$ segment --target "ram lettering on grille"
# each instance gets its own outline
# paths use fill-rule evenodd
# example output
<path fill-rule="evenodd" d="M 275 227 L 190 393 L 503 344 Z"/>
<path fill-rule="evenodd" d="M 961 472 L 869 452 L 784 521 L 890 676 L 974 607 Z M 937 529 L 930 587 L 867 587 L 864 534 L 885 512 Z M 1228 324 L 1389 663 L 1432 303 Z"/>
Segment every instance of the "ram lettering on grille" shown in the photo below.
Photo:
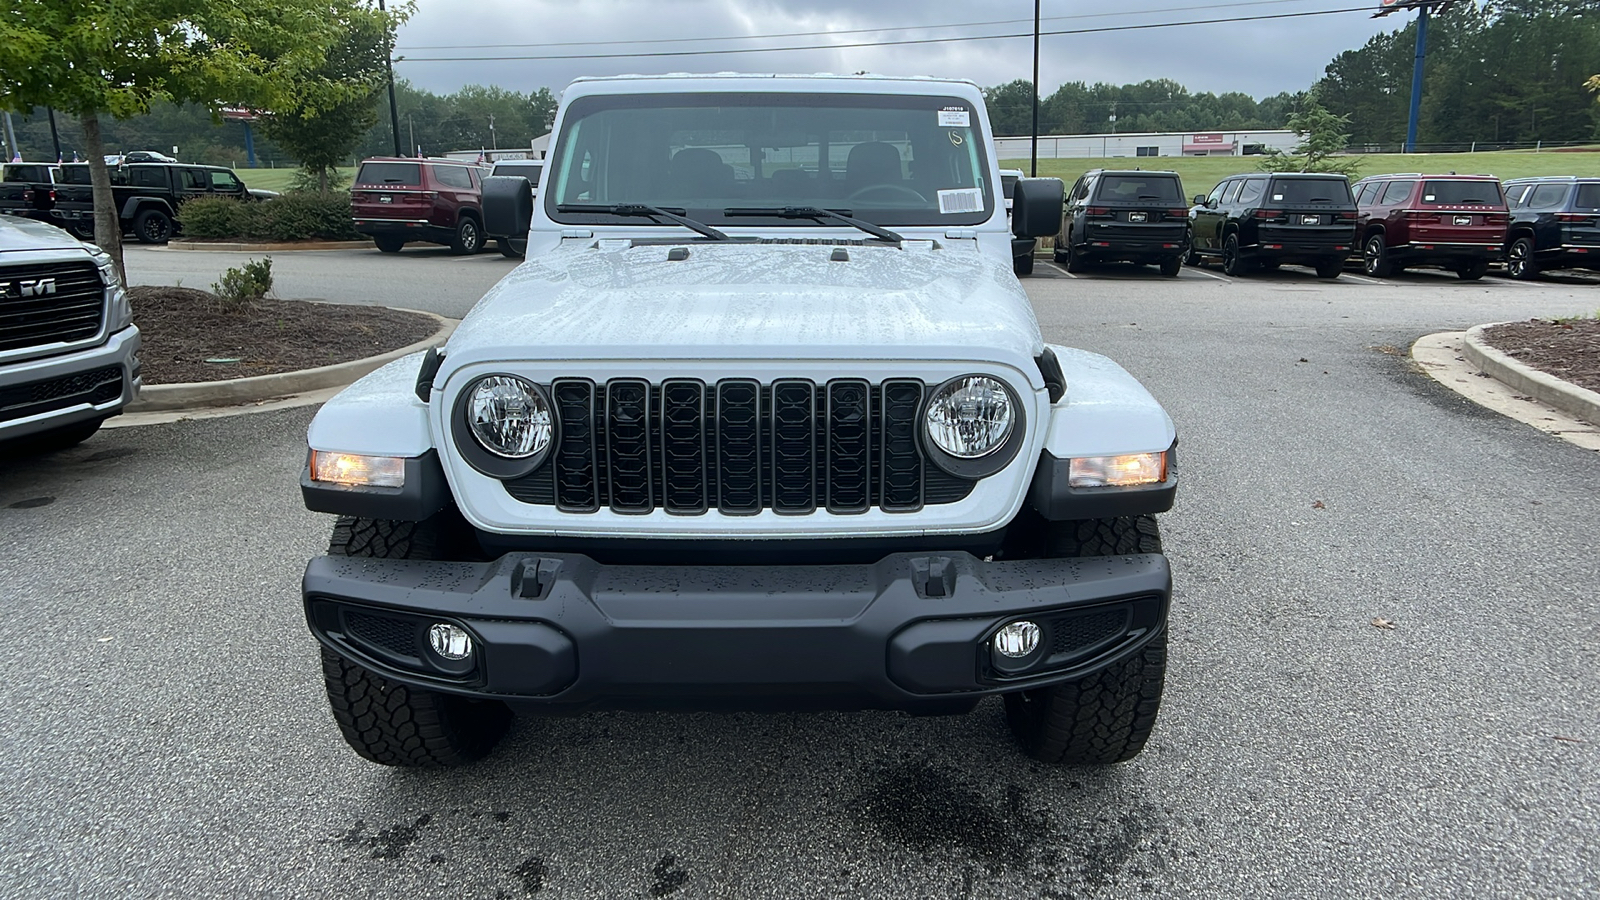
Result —
<path fill-rule="evenodd" d="M 753 515 L 769 510 L 784 515 L 807 515 L 823 509 L 836 514 L 859 514 L 875 508 L 888 512 L 914 512 L 926 505 L 960 501 L 970 493 L 973 482 L 950 476 L 925 461 L 916 436 L 927 386 L 919 380 L 891 379 L 875 385 L 863 379 L 838 379 L 821 384 L 802 379 L 780 379 L 766 385 L 752 379 L 727 379 L 711 384 L 691 379 L 668 379 L 658 384 L 624 377 L 600 384 L 584 379 L 557 379 L 548 386 L 560 427 L 551 461 L 530 475 L 504 483 L 510 495 L 527 504 L 553 505 L 563 512 L 643 513 Z"/>

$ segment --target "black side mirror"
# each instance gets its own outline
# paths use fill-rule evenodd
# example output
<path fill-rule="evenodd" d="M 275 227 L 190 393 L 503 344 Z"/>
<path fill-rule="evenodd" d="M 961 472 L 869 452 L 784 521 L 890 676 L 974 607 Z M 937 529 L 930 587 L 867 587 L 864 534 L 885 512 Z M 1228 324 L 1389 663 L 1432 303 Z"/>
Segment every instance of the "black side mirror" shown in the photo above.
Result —
<path fill-rule="evenodd" d="M 1062 180 L 1053 178 L 1023 178 L 1016 183 L 1013 194 L 1012 231 L 1015 236 L 1023 238 L 1035 238 L 1055 235 L 1060 231 L 1065 189 Z"/>
<path fill-rule="evenodd" d="M 1206 206 L 1206 195 L 1195 195 L 1193 198 L 1193 205 L 1198 206 Z"/>
<path fill-rule="evenodd" d="M 501 176 L 483 177 L 481 199 L 485 230 L 488 235 L 498 237 L 522 237 L 528 234 L 533 210 L 532 191 L 526 176 Z"/>

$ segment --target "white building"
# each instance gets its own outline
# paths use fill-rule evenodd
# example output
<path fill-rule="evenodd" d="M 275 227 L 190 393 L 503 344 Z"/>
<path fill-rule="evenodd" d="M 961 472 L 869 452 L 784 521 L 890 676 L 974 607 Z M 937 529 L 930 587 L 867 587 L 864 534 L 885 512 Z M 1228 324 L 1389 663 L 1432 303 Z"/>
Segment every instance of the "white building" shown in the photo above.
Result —
<path fill-rule="evenodd" d="M 1250 155 L 1274 149 L 1290 152 L 1299 144 L 1300 138 L 1290 130 L 1259 130 L 1192 133 L 1124 133 L 1038 136 L 1038 154 L 1039 158 L 1111 158 L 1201 156 L 1233 156 Z M 1031 155 L 1031 136 L 996 138 L 998 156 L 1003 160 L 1029 159 Z"/>

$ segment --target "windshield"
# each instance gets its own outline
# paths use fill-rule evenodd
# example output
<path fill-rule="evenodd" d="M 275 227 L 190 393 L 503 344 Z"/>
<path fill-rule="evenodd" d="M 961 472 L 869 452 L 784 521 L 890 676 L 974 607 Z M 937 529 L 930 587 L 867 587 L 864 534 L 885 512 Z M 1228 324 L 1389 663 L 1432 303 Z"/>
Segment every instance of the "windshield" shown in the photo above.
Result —
<path fill-rule="evenodd" d="M 1422 203 L 1445 205 L 1461 205 L 1486 204 L 1499 205 L 1503 202 L 1499 186 L 1496 182 L 1484 181 L 1439 181 L 1426 181 L 1423 188 Z"/>
<path fill-rule="evenodd" d="M 882 225 L 971 225 L 986 222 L 996 208 L 976 111 L 964 101 L 949 97 L 789 92 L 785 93 L 713 93 L 594 96 L 576 99 L 565 115 L 545 201 L 549 217 L 561 223 L 613 224 L 625 219 L 602 211 L 560 211 L 559 207 L 640 204 L 678 210 L 702 222 L 720 224 L 781 224 L 792 227 L 818 227 L 831 222 L 726 215 L 726 209 L 819 206 Z"/>
<path fill-rule="evenodd" d="M 1279 178 L 1272 181 L 1270 201 L 1293 204 L 1310 203 L 1334 203 L 1353 204 L 1347 181 L 1341 179 L 1323 178 Z"/>
<path fill-rule="evenodd" d="M 1139 201 L 1183 204 L 1178 178 L 1167 176 L 1148 176 L 1108 175 L 1103 177 L 1097 193 L 1097 199 L 1109 201 Z"/>

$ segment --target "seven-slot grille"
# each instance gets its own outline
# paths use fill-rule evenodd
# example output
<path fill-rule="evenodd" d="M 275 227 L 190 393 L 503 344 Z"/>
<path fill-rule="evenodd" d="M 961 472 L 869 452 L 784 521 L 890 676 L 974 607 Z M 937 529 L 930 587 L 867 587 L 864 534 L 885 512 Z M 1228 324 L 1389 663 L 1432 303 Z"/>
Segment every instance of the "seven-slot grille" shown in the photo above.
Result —
<path fill-rule="evenodd" d="M 0 351 L 58 343 L 69 343 L 92 338 L 100 332 L 104 310 L 104 284 L 95 265 L 85 262 L 7 266 L 0 270 Z"/>
<path fill-rule="evenodd" d="M 532 474 L 505 482 L 506 490 L 519 501 L 577 513 L 601 510 L 640 514 L 660 510 L 689 516 L 714 510 L 726 515 L 752 515 L 766 510 L 802 516 L 821 509 L 840 514 L 863 513 L 874 507 L 890 512 L 912 512 L 926 505 L 956 502 L 971 492 L 973 482 L 947 475 L 924 459 L 916 434 L 927 386 L 919 380 L 890 379 L 874 385 L 863 379 L 837 379 L 821 385 L 804 379 L 780 379 L 766 385 L 750 379 L 730 379 L 710 384 L 690 379 L 669 379 L 658 384 L 623 377 L 600 385 L 584 379 L 557 379 L 548 386 L 560 433 L 549 459 Z"/>

